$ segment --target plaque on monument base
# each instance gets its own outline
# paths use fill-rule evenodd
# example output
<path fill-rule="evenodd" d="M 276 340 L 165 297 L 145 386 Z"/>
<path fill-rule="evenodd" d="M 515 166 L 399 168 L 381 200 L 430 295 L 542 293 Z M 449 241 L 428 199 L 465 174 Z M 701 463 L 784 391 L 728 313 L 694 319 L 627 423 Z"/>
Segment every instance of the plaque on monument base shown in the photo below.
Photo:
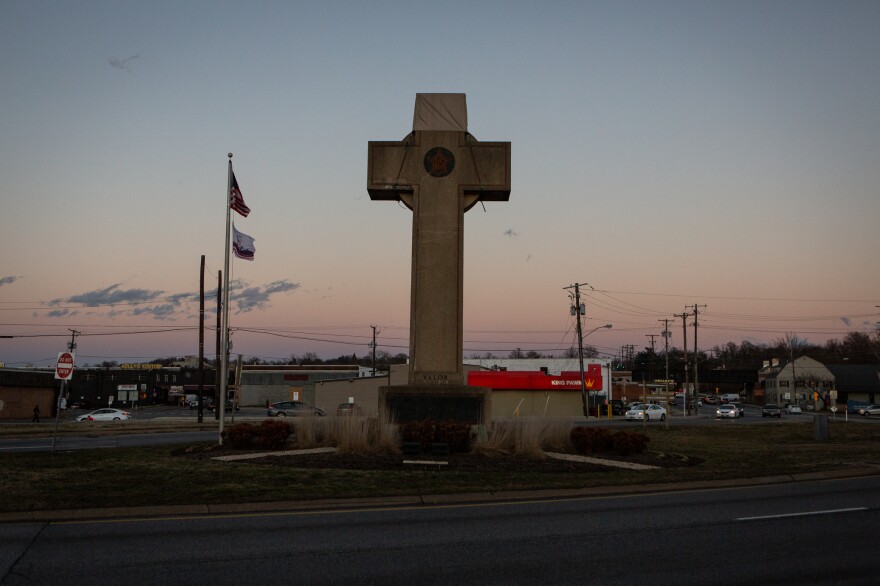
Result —
<path fill-rule="evenodd" d="M 462 385 L 438 386 L 399 385 L 379 387 L 379 407 L 390 415 L 393 421 L 400 423 L 430 419 L 434 421 L 454 421 L 463 423 L 488 425 L 491 421 L 491 388 Z"/>

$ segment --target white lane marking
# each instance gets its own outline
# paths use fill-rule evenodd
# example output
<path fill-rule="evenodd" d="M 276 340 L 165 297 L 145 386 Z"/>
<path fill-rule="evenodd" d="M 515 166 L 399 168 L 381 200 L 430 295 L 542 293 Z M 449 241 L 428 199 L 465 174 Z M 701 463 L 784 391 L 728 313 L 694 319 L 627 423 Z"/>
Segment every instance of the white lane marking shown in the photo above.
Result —
<path fill-rule="evenodd" d="M 749 517 L 737 518 L 736 521 L 746 521 L 763 520 L 796 517 L 841 513 L 848 512 L 863 511 L 868 510 L 867 507 L 856 507 L 854 508 L 838 509 L 819 511 L 813 511 L 796 513 Z"/>

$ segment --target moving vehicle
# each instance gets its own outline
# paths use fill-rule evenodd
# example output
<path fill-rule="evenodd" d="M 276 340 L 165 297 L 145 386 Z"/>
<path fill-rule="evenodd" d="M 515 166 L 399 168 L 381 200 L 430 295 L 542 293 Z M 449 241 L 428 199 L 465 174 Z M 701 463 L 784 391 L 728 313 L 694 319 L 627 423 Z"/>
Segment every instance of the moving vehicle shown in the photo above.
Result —
<path fill-rule="evenodd" d="M 722 403 L 737 402 L 741 400 L 739 393 L 726 393 L 719 396 Z"/>
<path fill-rule="evenodd" d="M 866 408 L 863 414 L 863 415 L 867 416 L 868 415 L 880 415 L 880 405 L 874 405 Z"/>
<path fill-rule="evenodd" d="M 647 419 L 648 420 L 655 420 L 665 421 L 666 417 L 666 409 L 658 405 L 653 404 L 649 405 L 639 405 L 638 407 L 628 410 L 625 415 L 625 419 L 640 421 Z"/>
<path fill-rule="evenodd" d="M 727 418 L 736 419 L 739 417 L 739 413 L 737 409 L 734 405 L 728 403 L 723 405 L 719 406 L 716 411 L 716 419 L 723 418 Z"/>
<path fill-rule="evenodd" d="M 781 411 L 776 404 L 765 404 L 762 408 L 762 417 L 774 417 L 781 418 Z"/>
<path fill-rule="evenodd" d="M 129 412 L 113 408 L 102 408 L 77 417 L 76 421 L 80 422 L 89 421 L 115 421 L 130 420 L 131 417 Z"/>
<path fill-rule="evenodd" d="M 866 405 L 858 408 L 857 412 L 861 415 L 868 415 L 870 410 L 880 409 L 880 405 L 875 404 Z"/>
<path fill-rule="evenodd" d="M 321 409 L 307 404 L 301 401 L 284 401 L 270 404 L 267 411 L 267 417 L 307 416 L 324 416 L 325 412 Z"/>
<path fill-rule="evenodd" d="M 188 405 L 190 409 L 197 409 L 199 404 L 198 398 L 190 399 Z M 213 398 L 207 397 L 203 397 L 202 400 L 203 408 L 207 408 L 209 404 L 213 403 Z"/>
<path fill-rule="evenodd" d="M 739 417 L 744 417 L 745 413 L 745 411 L 741 404 L 737 403 L 730 403 L 728 404 L 732 406 L 736 409 L 738 418 Z"/>
<path fill-rule="evenodd" d="M 801 407 L 795 404 L 789 404 L 785 406 L 785 410 L 786 414 L 801 414 L 802 412 Z"/>
<path fill-rule="evenodd" d="M 207 410 L 212 412 L 216 410 L 216 406 L 213 399 L 208 399 L 206 405 Z M 233 402 L 230 400 L 226 400 L 224 404 L 224 408 L 226 412 L 232 411 L 233 406 Z M 236 404 L 235 407 L 235 411 L 240 411 L 240 406 Z"/>

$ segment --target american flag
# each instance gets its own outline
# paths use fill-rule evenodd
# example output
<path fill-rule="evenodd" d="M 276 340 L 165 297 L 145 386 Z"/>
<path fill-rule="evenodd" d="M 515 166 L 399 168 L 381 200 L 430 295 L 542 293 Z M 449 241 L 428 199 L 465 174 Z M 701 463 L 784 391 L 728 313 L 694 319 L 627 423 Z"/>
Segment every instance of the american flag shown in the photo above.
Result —
<path fill-rule="evenodd" d="M 235 211 L 244 217 L 247 217 L 250 212 L 250 208 L 245 203 L 233 171 L 231 182 L 230 205 L 231 209 Z"/>

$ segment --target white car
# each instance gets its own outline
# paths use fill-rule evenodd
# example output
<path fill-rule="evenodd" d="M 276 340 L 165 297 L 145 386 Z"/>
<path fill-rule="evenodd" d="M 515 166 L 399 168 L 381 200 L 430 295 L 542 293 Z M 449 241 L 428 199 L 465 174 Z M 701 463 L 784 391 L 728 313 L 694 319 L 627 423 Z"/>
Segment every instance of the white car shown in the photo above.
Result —
<path fill-rule="evenodd" d="M 872 406 L 867 407 L 862 414 L 866 416 L 869 415 L 880 415 L 880 406 L 876 405 L 872 405 Z"/>
<path fill-rule="evenodd" d="M 131 420 L 130 412 L 112 408 L 102 408 L 77 417 L 76 421 L 80 422 L 89 421 L 114 421 Z"/>
<path fill-rule="evenodd" d="M 634 420 L 641 421 L 646 419 L 649 420 L 655 420 L 665 421 L 666 417 L 666 409 L 656 404 L 652 404 L 648 405 L 641 405 L 626 412 L 625 417 L 628 420 Z"/>
<path fill-rule="evenodd" d="M 735 405 L 731 404 L 725 404 L 718 407 L 716 411 L 716 418 L 728 418 L 735 419 L 739 417 L 739 412 Z"/>
<path fill-rule="evenodd" d="M 801 408 L 797 405 L 794 404 L 790 404 L 785 407 L 785 410 L 786 414 L 801 414 L 802 412 Z"/>

